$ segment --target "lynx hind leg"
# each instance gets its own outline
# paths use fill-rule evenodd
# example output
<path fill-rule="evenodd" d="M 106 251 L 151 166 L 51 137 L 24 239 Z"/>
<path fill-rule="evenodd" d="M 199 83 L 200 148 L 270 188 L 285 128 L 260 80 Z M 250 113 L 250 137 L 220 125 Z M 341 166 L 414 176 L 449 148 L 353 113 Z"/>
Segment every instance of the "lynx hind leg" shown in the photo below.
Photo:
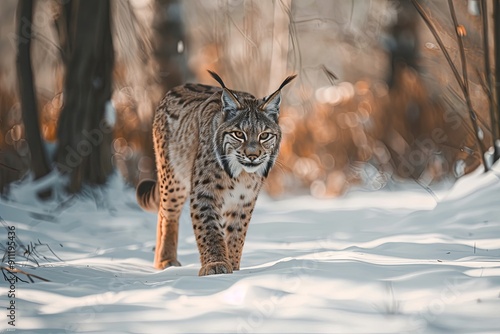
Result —
<path fill-rule="evenodd" d="M 170 266 L 181 266 L 177 259 L 178 232 L 179 226 L 179 220 L 183 206 L 187 197 L 187 189 L 181 182 L 174 177 L 172 170 L 163 164 L 164 172 L 160 180 L 160 197 L 158 214 L 157 237 L 154 264 L 155 268 L 159 269 L 163 269 Z"/>

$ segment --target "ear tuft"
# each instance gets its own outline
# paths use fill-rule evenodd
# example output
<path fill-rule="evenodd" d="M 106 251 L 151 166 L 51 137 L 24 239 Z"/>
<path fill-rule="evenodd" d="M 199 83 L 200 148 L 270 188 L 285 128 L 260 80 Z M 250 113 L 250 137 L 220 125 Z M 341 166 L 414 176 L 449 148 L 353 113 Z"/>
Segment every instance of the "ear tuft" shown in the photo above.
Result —
<path fill-rule="evenodd" d="M 207 70 L 212 77 L 220 84 L 223 90 L 221 100 L 222 98 L 223 109 L 226 110 L 230 110 L 234 111 L 240 109 L 241 109 L 241 104 L 238 100 L 235 94 L 226 87 L 223 81 L 218 74 L 210 70 Z"/>
<path fill-rule="evenodd" d="M 281 89 L 284 87 L 294 79 L 297 75 L 295 73 L 294 75 L 288 76 L 283 82 L 278 89 L 278 90 L 273 93 L 264 99 L 264 103 L 260 106 L 260 109 L 268 113 L 277 115 L 279 112 L 279 108 L 281 101 Z"/>
<path fill-rule="evenodd" d="M 278 89 L 279 90 L 281 90 L 283 88 L 294 79 L 297 75 L 298 74 L 293 74 L 295 75 L 291 75 L 286 78 L 283 82 Z"/>
<path fill-rule="evenodd" d="M 218 74 L 210 70 L 207 70 L 212 77 L 220 84 L 222 88 L 226 88 L 226 87 L 223 81 Z"/>

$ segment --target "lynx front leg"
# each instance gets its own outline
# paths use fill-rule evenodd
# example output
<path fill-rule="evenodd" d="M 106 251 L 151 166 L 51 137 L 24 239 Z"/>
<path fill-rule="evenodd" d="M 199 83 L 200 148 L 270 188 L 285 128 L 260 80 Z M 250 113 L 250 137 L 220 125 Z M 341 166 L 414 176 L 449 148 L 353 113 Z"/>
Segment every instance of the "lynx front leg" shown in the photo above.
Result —
<path fill-rule="evenodd" d="M 201 264 L 202 266 L 199 272 L 200 276 L 216 274 L 232 273 L 232 267 L 228 261 L 227 254 L 227 249 L 221 224 L 221 218 L 217 209 L 218 206 L 214 197 L 203 192 L 197 192 L 193 191 L 191 197 L 191 213 L 194 231 L 200 255 Z"/>
<path fill-rule="evenodd" d="M 224 233 L 222 225 L 221 209 L 223 198 L 219 195 L 222 187 L 219 183 L 223 176 L 219 170 L 213 173 L 207 173 L 207 169 L 215 170 L 217 168 L 216 161 L 205 154 L 200 152 L 197 157 L 203 161 L 207 161 L 200 166 L 205 166 L 205 168 L 194 167 L 191 189 L 191 215 L 195 237 L 200 255 L 200 259 L 202 267 L 199 272 L 200 276 L 216 274 L 232 273 L 232 266 L 228 260 L 227 253 L 227 247 L 224 238 Z"/>
<path fill-rule="evenodd" d="M 225 239 L 228 250 L 228 257 L 234 271 L 239 270 L 240 268 L 240 262 L 246 235 L 247 233 L 248 227 L 253 209 L 253 203 L 248 203 L 247 206 L 239 210 L 229 211 L 224 214 L 226 223 L 225 226 Z"/>

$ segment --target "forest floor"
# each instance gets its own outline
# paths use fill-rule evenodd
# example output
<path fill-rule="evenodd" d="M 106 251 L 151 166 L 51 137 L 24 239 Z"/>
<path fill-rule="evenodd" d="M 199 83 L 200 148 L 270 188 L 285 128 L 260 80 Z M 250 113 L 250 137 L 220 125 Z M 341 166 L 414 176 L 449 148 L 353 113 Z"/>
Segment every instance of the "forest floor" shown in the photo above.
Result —
<path fill-rule="evenodd" d="M 34 199 L 34 183 L 22 182 L 14 187 L 8 199 L 0 200 L 0 215 L 5 228 L 15 228 L 15 239 L 18 243 L 15 257 L 11 257 L 16 267 L 51 282 L 17 273 L 20 279 L 12 285 L 0 283 L 0 332 L 11 329 L 35 333 L 174 333 L 178 332 L 201 333 L 287 333 L 390 333 L 413 332 L 438 333 L 500 333 L 500 169 L 498 165 L 488 173 L 475 172 L 462 178 L 450 189 L 433 196 L 421 189 L 369 192 L 354 191 L 340 199 L 320 200 L 304 196 L 275 201 L 263 194 L 259 199 L 249 230 L 242 260 L 242 269 L 234 274 L 198 277 L 199 257 L 186 207 L 181 220 L 179 243 L 179 259 L 183 266 L 157 271 L 152 266 L 156 227 L 156 215 L 142 211 L 135 202 L 134 190 L 124 184 L 119 177 L 114 177 L 107 188 L 88 190 L 78 196 L 41 203 Z M 15 328 L 9 324 L 11 311 L 6 309 L 14 301 L 14 316 Z M 0 244 L 6 249 L 9 234 L 0 232 Z M 3 269 L 5 279 L 12 276 Z M 58 182 L 55 176 L 48 182 Z M 5 258 L 2 265 L 9 266 Z"/>

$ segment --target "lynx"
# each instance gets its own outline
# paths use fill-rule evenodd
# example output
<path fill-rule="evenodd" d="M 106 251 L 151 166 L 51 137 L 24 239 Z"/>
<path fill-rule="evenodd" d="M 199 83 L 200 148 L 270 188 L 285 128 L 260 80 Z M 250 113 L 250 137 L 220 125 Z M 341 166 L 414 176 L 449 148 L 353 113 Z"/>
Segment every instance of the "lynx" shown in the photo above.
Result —
<path fill-rule="evenodd" d="M 157 172 L 157 181 L 147 180 L 141 182 L 137 188 L 137 201 L 144 209 L 158 211 L 157 235 L 154 262 L 154 266 L 159 269 L 180 265 L 177 259 L 178 223 L 183 205 L 189 195 L 192 223 L 201 261 L 199 276 L 228 273 L 239 270 L 242 251 L 249 223 L 257 197 L 263 183 L 276 160 L 282 135 L 278 122 L 282 88 L 294 79 L 295 75 L 286 78 L 277 91 L 259 100 L 248 93 L 229 90 L 217 73 L 209 71 L 212 77 L 220 84 L 221 88 L 199 84 L 188 84 L 174 88 L 165 95 L 156 111 L 153 124 L 153 135 Z"/>

